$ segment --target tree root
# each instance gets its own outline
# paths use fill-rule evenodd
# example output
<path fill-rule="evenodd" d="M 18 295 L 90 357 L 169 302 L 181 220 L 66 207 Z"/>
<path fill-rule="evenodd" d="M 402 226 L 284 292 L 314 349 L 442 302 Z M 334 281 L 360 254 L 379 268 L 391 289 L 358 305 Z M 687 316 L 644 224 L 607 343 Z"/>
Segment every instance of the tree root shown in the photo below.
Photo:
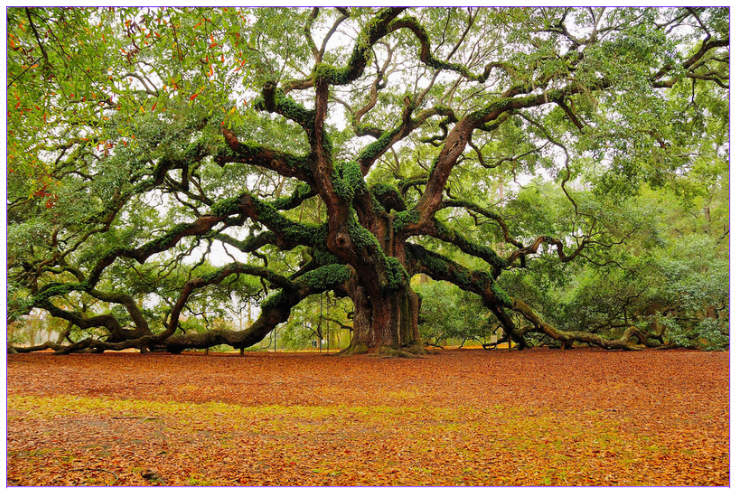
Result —
<path fill-rule="evenodd" d="M 377 356 L 385 358 L 418 358 L 427 354 L 426 350 L 419 346 L 411 346 L 400 348 L 395 348 L 388 346 L 381 346 L 374 352 L 370 349 L 370 356 Z"/>
<path fill-rule="evenodd" d="M 347 356 L 363 354 L 368 354 L 372 356 L 387 358 L 417 358 L 430 353 L 420 345 L 411 345 L 398 348 L 387 346 L 378 346 L 370 348 L 363 343 L 357 343 L 349 346 L 338 353 L 339 356 Z"/>
<path fill-rule="evenodd" d="M 358 343 L 356 344 L 352 344 L 338 353 L 339 356 L 349 356 L 359 354 L 365 354 L 369 353 L 369 348 L 363 343 Z"/>

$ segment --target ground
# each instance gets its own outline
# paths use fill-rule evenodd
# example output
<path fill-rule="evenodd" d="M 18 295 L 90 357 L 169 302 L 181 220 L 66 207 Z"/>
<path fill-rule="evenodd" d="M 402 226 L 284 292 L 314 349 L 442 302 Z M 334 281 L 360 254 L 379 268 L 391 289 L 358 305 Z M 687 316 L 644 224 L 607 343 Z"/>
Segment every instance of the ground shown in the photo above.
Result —
<path fill-rule="evenodd" d="M 182 355 L 121 353 L 59 356 L 41 353 L 8 356 L 8 485 L 339 485 L 729 485 L 729 354 L 688 351 L 612 352 L 584 349 L 566 351 L 538 349 L 524 351 L 445 350 L 437 355 L 408 359 L 363 356 L 341 357 L 312 354 L 248 353 L 244 356 L 187 354 Z"/>

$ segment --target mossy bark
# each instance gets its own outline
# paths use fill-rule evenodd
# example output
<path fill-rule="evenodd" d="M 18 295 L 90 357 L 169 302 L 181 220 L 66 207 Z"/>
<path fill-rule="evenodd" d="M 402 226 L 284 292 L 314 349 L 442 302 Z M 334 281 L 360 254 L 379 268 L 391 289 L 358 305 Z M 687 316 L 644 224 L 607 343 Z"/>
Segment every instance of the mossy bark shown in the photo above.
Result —
<path fill-rule="evenodd" d="M 409 354 L 424 354 L 418 327 L 418 315 L 420 304 L 419 296 L 411 289 L 409 284 L 405 284 L 402 288 L 389 291 L 382 295 L 374 297 L 366 295 L 366 291 L 362 286 L 357 286 L 352 296 L 354 301 L 354 316 L 353 337 L 350 345 L 342 354 L 376 353 L 393 356 L 403 356 Z"/>

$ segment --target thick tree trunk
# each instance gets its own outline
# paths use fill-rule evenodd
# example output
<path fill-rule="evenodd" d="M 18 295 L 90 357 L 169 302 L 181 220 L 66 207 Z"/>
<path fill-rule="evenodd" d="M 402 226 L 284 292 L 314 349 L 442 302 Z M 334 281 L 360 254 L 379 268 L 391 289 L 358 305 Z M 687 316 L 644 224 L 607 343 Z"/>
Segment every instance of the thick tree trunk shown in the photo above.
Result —
<path fill-rule="evenodd" d="M 354 303 L 354 318 L 353 337 L 350 345 L 342 354 L 378 353 L 396 356 L 401 356 L 409 354 L 424 354 L 418 327 L 418 315 L 420 304 L 419 296 L 406 284 L 403 288 L 391 291 L 381 296 L 373 297 L 368 296 L 365 289 L 361 286 L 356 287 L 352 295 Z"/>

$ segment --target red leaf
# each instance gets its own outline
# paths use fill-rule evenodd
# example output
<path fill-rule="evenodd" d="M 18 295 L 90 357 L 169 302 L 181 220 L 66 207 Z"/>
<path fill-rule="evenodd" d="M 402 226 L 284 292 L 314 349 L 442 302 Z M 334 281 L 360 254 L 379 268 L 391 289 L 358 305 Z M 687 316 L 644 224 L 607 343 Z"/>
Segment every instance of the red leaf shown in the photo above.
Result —
<path fill-rule="evenodd" d="M 191 101 L 195 99 L 199 94 L 200 93 L 196 93 L 191 96 L 190 96 L 189 100 Z"/>

